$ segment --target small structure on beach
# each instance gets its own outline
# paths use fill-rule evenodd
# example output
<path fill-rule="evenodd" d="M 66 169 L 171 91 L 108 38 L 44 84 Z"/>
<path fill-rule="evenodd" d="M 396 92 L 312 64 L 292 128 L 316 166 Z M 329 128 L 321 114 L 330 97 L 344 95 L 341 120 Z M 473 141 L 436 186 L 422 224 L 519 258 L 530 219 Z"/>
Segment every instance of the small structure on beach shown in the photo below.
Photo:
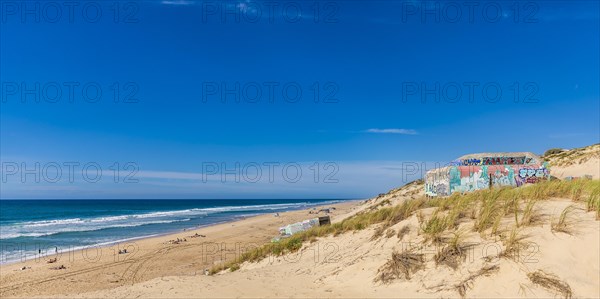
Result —
<path fill-rule="evenodd" d="M 488 188 L 506 186 L 520 186 L 524 184 L 533 183 L 550 178 L 550 172 L 547 163 L 543 161 L 540 157 L 530 152 L 514 152 L 512 153 L 486 153 L 465 155 L 449 163 L 446 166 L 429 170 L 426 174 L 424 179 L 425 183 L 425 193 L 429 196 L 448 196 L 455 192 L 461 192 L 461 193 Z"/>
<path fill-rule="evenodd" d="M 320 217 L 309 219 L 299 222 L 287 225 L 279 228 L 280 237 L 288 237 L 296 233 L 307 230 L 313 227 L 327 225 L 331 223 L 330 216 L 323 216 Z M 275 238 L 275 239 L 279 240 L 279 238 Z"/>

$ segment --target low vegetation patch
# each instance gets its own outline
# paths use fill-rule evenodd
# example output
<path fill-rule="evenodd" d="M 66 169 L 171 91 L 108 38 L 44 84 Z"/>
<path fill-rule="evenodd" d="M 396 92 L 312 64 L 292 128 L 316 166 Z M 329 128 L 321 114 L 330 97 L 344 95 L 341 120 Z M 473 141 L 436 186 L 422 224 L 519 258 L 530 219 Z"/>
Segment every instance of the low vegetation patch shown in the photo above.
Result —
<path fill-rule="evenodd" d="M 556 292 L 560 294 L 565 298 L 572 298 L 572 291 L 568 283 L 562 281 L 555 275 L 545 272 L 541 270 L 537 270 L 537 271 L 527 274 L 528 278 L 535 284 L 540 286 L 546 289 Z"/>
<path fill-rule="evenodd" d="M 551 230 L 554 232 L 562 232 L 568 234 L 573 234 L 574 221 L 572 218 L 573 211 L 577 208 L 573 205 L 570 205 L 564 209 L 561 213 L 558 219 L 554 221 L 552 221 L 551 226 Z"/>
<path fill-rule="evenodd" d="M 514 227 L 511 231 L 507 238 L 504 241 L 505 249 L 499 254 L 503 257 L 514 259 L 518 259 L 520 250 L 524 244 L 523 240 L 526 239 L 526 236 L 522 235 L 517 227 Z"/>
<path fill-rule="evenodd" d="M 472 284 L 475 279 L 481 276 L 488 276 L 495 272 L 499 271 L 499 267 L 496 265 L 487 265 L 482 268 L 475 273 L 470 275 L 470 276 L 465 279 L 455 286 L 455 288 L 458 292 L 461 297 L 464 298 L 466 297 L 466 293 L 469 288 L 470 288 Z"/>
<path fill-rule="evenodd" d="M 434 243 L 442 243 L 442 235 L 448 227 L 447 219 L 445 216 L 441 216 L 437 210 L 428 220 L 424 221 L 422 225 L 421 224 L 421 229 L 424 235 L 425 235 L 425 239 Z"/>
<path fill-rule="evenodd" d="M 405 235 L 407 235 L 410 231 L 410 227 L 407 225 L 405 225 L 398 231 L 397 238 L 401 241 Z"/>
<path fill-rule="evenodd" d="M 400 253 L 396 252 L 392 252 L 392 258 L 385 263 L 378 271 L 377 275 L 374 280 L 376 282 L 380 282 L 386 284 L 388 284 L 397 279 L 401 279 L 410 280 L 411 274 L 413 274 L 424 267 L 425 261 L 424 255 L 406 251 Z"/>
<path fill-rule="evenodd" d="M 364 211 L 335 224 L 314 228 L 296 234 L 277 243 L 268 244 L 244 253 L 236 260 L 214 267 L 210 272 L 215 273 L 246 262 L 257 262 L 270 255 L 281 255 L 299 250 L 305 242 L 311 242 L 321 237 L 340 234 L 364 229 L 378 224 L 376 235 L 383 236 L 394 225 L 416 214 L 419 221 L 420 229 L 427 240 L 442 244 L 444 235 L 456 230 L 461 221 L 470 217 L 474 222 L 473 230 L 482 233 L 488 230 L 493 234 L 500 234 L 499 224 L 506 216 L 514 217 L 515 227 L 504 240 L 505 248 L 502 255 L 508 257 L 515 257 L 525 237 L 519 234 L 518 227 L 536 224 L 543 219 L 536 206 L 540 201 L 555 197 L 572 199 L 574 201 L 585 201 L 588 211 L 595 211 L 597 219 L 600 219 L 600 180 L 581 180 L 571 181 L 550 180 L 519 188 L 497 188 L 489 190 L 481 190 L 465 194 L 454 194 L 448 197 L 407 199 L 400 204 L 382 207 L 376 210 Z M 421 209 L 437 207 L 433 215 L 427 219 Z M 410 230 L 402 228 L 398 231 L 397 235 L 400 240 Z M 455 250 L 450 246 L 442 255 L 453 256 Z M 568 223 L 568 215 L 565 215 L 563 223 Z M 555 228 L 560 231 L 561 223 Z"/>
<path fill-rule="evenodd" d="M 526 203 L 524 208 L 520 222 L 518 222 L 517 226 L 529 226 L 537 224 L 542 222 L 543 216 L 539 210 L 537 206 L 537 200 L 529 199 Z"/>
<path fill-rule="evenodd" d="M 452 237 L 449 241 L 447 245 L 442 248 L 434 257 L 435 265 L 445 265 L 455 270 L 456 270 L 461 263 L 466 259 L 467 250 L 472 245 L 468 244 L 464 244 L 462 240 L 463 238 L 463 232 L 455 232 Z"/>
<path fill-rule="evenodd" d="M 395 230 L 391 229 L 388 229 L 386 232 L 386 238 L 390 238 L 394 236 L 396 234 Z"/>

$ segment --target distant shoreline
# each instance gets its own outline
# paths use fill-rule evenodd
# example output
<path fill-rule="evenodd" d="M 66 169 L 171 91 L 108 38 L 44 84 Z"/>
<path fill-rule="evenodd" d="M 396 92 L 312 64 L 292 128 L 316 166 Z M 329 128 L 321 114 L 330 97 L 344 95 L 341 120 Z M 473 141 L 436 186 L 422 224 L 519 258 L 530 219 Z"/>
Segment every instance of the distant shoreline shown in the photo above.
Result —
<path fill-rule="evenodd" d="M 278 212 L 255 213 L 249 216 L 240 215 L 228 220 L 211 223 L 203 224 L 187 228 L 156 234 L 147 235 L 128 238 L 82 246 L 71 247 L 59 252 L 60 256 L 76 255 L 84 250 L 93 248 L 100 249 L 104 249 L 112 247 L 119 244 L 128 244 L 125 242 L 137 241 L 141 241 L 164 237 L 172 237 L 182 233 L 191 232 L 216 226 L 234 223 L 244 220 L 276 213 L 282 213 L 298 211 L 307 209 L 306 207 L 302 207 Z M 54 251 L 43 255 L 23 253 L 28 257 L 17 259 L 5 260 L 0 258 L 0 266 L 3 267 L 29 262 L 38 259 L 37 264 L 42 262 L 57 255 Z M 349 200 L 326 200 L 324 204 L 318 203 L 309 207 L 309 209 L 333 206 L 340 204 L 359 202 L 363 200 L 355 199 Z M 273 235 L 276 236 L 276 231 Z"/>

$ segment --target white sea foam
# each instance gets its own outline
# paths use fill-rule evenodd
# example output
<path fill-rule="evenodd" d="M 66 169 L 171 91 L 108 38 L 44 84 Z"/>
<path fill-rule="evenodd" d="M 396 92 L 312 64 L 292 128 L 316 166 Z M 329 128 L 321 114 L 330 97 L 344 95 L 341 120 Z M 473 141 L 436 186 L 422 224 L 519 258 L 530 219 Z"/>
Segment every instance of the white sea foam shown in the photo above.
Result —
<path fill-rule="evenodd" d="M 114 215 L 91 218 L 73 218 L 35 221 L 31 221 L 9 224 L 0 226 L 0 239 L 4 240 L 22 237 L 37 237 L 53 235 L 68 232 L 80 232 L 93 231 L 111 228 L 117 228 L 134 227 L 155 224 L 165 224 L 184 221 L 189 221 L 193 218 L 202 217 L 211 214 L 233 212 L 237 212 L 252 211 L 251 214 L 261 214 L 257 211 L 284 210 L 305 207 L 318 204 L 330 204 L 338 201 L 328 201 L 330 202 L 312 203 L 304 202 L 294 203 L 230 206 L 163 211 L 124 215 Z"/>
<path fill-rule="evenodd" d="M 184 219 L 164 220 L 155 220 L 138 222 L 124 223 L 117 223 L 98 225 L 81 225 L 73 226 L 73 223 L 68 226 L 63 224 L 59 226 L 57 225 L 49 229 L 47 229 L 42 232 L 25 231 L 21 228 L 13 226 L 0 227 L 0 239 L 4 240 L 21 237 L 37 237 L 54 235 L 56 234 L 70 232 L 79 232 L 94 231 L 111 228 L 123 228 L 154 224 L 165 224 L 192 220 L 189 218 Z"/>

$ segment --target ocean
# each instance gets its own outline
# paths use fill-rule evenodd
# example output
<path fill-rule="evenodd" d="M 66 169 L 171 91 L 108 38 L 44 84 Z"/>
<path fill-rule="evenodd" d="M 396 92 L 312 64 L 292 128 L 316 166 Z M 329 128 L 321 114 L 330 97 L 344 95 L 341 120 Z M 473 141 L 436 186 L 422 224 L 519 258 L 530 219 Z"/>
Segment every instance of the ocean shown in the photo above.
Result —
<path fill-rule="evenodd" d="M 0 263 L 7 263 L 32 258 L 37 254 L 51 254 L 57 250 L 61 252 L 95 246 L 101 246 L 169 233 L 231 221 L 250 216 L 308 208 L 312 206 L 337 203 L 343 200 L 281 200 L 276 199 L 264 200 L 248 199 L 246 200 L 0 200 Z"/>

